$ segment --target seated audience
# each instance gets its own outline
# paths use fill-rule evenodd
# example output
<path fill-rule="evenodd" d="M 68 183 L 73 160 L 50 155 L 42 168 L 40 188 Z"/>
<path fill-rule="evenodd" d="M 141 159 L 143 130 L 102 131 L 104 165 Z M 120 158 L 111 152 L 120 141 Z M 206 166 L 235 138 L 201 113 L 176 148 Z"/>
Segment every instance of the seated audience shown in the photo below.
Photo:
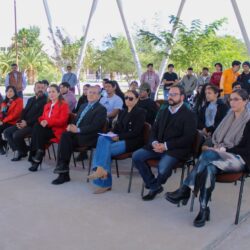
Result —
<path fill-rule="evenodd" d="M 33 128 L 32 132 L 31 141 L 29 161 L 31 161 L 32 165 L 29 169 L 31 172 L 37 171 L 38 167 L 42 161 L 43 157 L 45 153 L 45 147 L 51 142 L 58 143 L 60 139 L 62 134 L 66 129 L 68 123 L 70 110 L 67 102 L 65 101 L 60 93 L 60 88 L 55 84 L 51 84 L 48 90 L 48 95 L 49 101 L 44 107 L 42 116 L 39 117 L 38 122 Z"/>
<path fill-rule="evenodd" d="M 83 91 L 82 95 L 79 99 L 77 103 L 75 110 L 74 108 L 74 113 L 77 113 L 79 110 L 81 105 L 86 103 L 88 102 L 87 97 L 87 93 L 90 86 L 90 84 L 87 84 L 83 85 Z"/>
<path fill-rule="evenodd" d="M 141 84 L 139 88 L 139 100 L 137 104 L 137 106 L 145 110 L 146 112 L 146 122 L 152 125 L 153 125 L 158 109 L 157 105 L 156 104 L 150 97 L 150 85 L 146 83 L 142 84 Z"/>
<path fill-rule="evenodd" d="M 17 151 L 17 155 L 11 161 L 18 161 L 22 158 L 27 156 L 28 148 L 25 142 L 25 138 L 32 134 L 32 130 L 39 117 L 42 115 L 43 109 L 47 101 L 47 97 L 45 94 L 45 84 L 40 81 L 35 83 L 34 90 L 36 96 L 29 98 L 25 107 L 22 112 L 21 116 L 19 120 L 16 124 L 8 128 L 4 131 L 4 135 L 13 151 Z"/>
<path fill-rule="evenodd" d="M 62 82 L 60 85 L 60 92 L 65 101 L 68 103 L 71 113 L 73 111 L 76 105 L 77 101 L 74 93 L 70 91 L 70 84 L 67 82 Z"/>
<path fill-rule="evenodd" d="M 99 103 L 100 95 L 100 89 L 95 86 L 89 88 L 87 94 L 88 103 L 83 104 L 78 111 L 77 116 L 74 122 L 68 125 L 66 130 L 61 136 L 58 148 L 58 154 L 57 165 L 53 173 L 59 174 L 57 178 L 51 183 L 55 185 L 70 181 L 69 170 L 69 165 L 72 153 L 76 147 L 87 146 L 91 147 L 95 147 L 97 141 L 98 135 L 102 130 L 105 124 L 107 115 L 106 109 Z"/>
<path fill-rule="evenodd" d="M 142 199 L 146 201 L 154 199 L 156 195 L 163 191 L 162 183 L 163 185 L 171 175 L 173 169 L 179 161 L 186 160 L 189 156 L 194 138 L 196 133 L 196 121 L 194 113 L 185 106 L 184 103 L 185 95 L 184 90 L 180 85 L 170 87 L 168 98 L 169 107 L 161 111 L 154 124 L 151 137 L 147 145 L 133 153 L 132 159 L 135 166 L 138 170 L 146 186 L 149 190 L 149 193 Z M 150 159 L 159 159 L 158 168 L 158 173 L 157 177 L 154 176 L 150 167 L 145 162 Z"/>
<path fill-rule="evenodd" d="M 235 82 L 234 82 L 232 86 L 233 90 L 242 89 L 242 86 L 241 88 L 242 83 L 238 81 L 237 81 Z"/>
<path fill-rule="evenodd" d="M 246 90 L 250 96 L 250 62 L 247 61 L 242 64 L 243 72 L 238 76 L 237 81 L 241 82 L 241 88 Z"/>
<path fill-rule="evenodd" d="M 2 103 L 1 102 L 0 121 L 0 155 L 1 155 L 5 154 L 7 142 L 3 140 L 2 135 L 5 129 L 6 129 L 16 124 L 16 123 L 20 118 L 23 107 L 23 99 L 19 97 L 16 88 L 13 86 L 8 86 L 6 89 L 6 96 Z"/>
<path fill-rule="evenodd" d="M 139 97 L 137 92 L 130 90 L 128 90 L 125 95 L 126 110 L 125 109 L 119 113 L 119 116 L 113 131 L 115 135 L 111 138 L 106 136 L 99 136 L 96 149 L 94 156 L 92 169 L 94 170 L 94 173 L 89 176 L 89 179 L 94 179 L 93 183 L 97 188 L 94 193 L 98 194 L 106 191 L 111 190 L 112 184 L 112 179 L 111 166 L 112 156 L 118 155 L 127 152 L 132 152 L 142 146 L 144 142 L 143 139 L 143 130 L 145 119 L 145 111 L 137 106 L 138 98 Z"/>
<path fill-rule="evenodd" d="M 168 192 L 165 199 L 177 205 L 181 200 L 185 206 L 187 203 L 192 189 L 196 194 L 200 191 L 200 210 L 193 223 L 195 227 L 203 227 L 210 217 L 210 211 L 208 204 L 215 186 L 216 175 L 222 173 L 235 173 L 249 170 L 250 162 L 250 115 L 246 107 L 248 100 L 248 93 L 244 90 L 235 90 L 230 96 L 230 103 L 231 109 L 215 131 L 212 137 L 213 146 L 206 149 L 201 155 L 195 167 L 185 180 L 181 188 L 173 192 Z"/>
<path fill-rule="evenodd" d="M 222 99 L 219 99 L 220 90 L 214 85 L 208 85 L 205 91 L 206 98 L 206 102 L 205 106 L 202 107 L 200 112 L 198 116 L 198 129 L 202 131 L 203 135 L 207 138 L 211 136 L 214 131 L 227 113 L 228 109 L 228 106 L 224 103 Z"/>
<path fill-rule="evenodd" d="M 103 96 L 100 100 L 100 104 L 101 104 L 105 107 L 107 111 L 107 115 L 109 122 L 109 128 L 110 126 L 111 128 L 113 119 L 117 116 L 120 110 L 122 110 L 123 104 L 123 102 L 121 98 L 115 94 L 116 86 L 116 85 L 113 81 L 109 81 L 104 84 L 107 95 L 108 96 Z"/>

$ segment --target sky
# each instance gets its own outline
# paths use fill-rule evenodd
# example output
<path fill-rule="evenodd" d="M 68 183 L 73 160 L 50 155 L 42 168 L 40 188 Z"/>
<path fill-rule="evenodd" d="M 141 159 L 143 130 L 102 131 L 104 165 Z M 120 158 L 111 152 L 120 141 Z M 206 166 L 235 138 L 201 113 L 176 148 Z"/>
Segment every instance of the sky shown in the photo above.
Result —
<path fill-rule="evenodd" d="M 144 22 L 147 26 L 152 28 L 155 18 L 157 17 L 159 24 L 162 29 L 170 29 L 169 20 L 169 15 L 176 15 L 181 0 L 123 0 L 124 11 L 129 28 L 133 30 L 134 25 L 140 26 Z M 181 18 L 185 24 L 190 24 L 191 20 L 196 19 L 200 19 L 205 24 L 224 17 L 228 18 L 228 23 L 224 25 L 220 33 L 233 35 L 241 39 L 242 37 L 230 0 L 187 0 L 183 10 Z M 49 9 L 50 8 L 53 26 L 63 27 L 73 39 L 81 37 L 83 33 L 83 27 L 86 25 L 91 6 L 92 0 L 48 0 Z M 116 0 L 99 0 L 89 31 L 88 40 L 93 40 L 96 45 L 100 45 L 105 36 L 109 34 L 114 36 L 118 34 L 125 34 L 121 19 L 117 5 Z M 45 46 L 45 50 L 50 53 L 53 47 L 52 41 L 48 39 L 49 34 L 47 21 L 42 0 L 16 0 L 17 4 L 17 23 L 18 29 L 25 27 L 27 28 L 34 25 L 39 27 L 41 31 L 41 38 Z M 14 32 L 14 17 L 13 4 L 14 0 L 0 0 L 0 47 L 9 46 Z M 237 0 L 238 4 L 249 35 L 250 37 L 250 17 L 249 13 L 250 5 L 250 0 Z"/>

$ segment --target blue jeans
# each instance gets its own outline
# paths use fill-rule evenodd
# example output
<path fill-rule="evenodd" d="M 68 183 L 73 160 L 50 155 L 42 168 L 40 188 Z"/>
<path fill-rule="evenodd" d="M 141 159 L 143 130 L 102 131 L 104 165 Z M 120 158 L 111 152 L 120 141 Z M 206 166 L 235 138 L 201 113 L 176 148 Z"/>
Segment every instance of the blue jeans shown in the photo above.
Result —
<path fill-rule="evenodd" d="M 143 179 L 144 182 L 146 186 L 147 189 L 148 187 L 151 191 L 155 191 L 158 190 L 161 186 L 161 185 L 165 183 L 170 176 L 171 176 L 173 167 L 177 164 L 179 160 L 171 156 L 170 156 L 165 153 L 157 153 L 152 150 L 149 150 L 142 148 L 133 153 L 132 158 L 134 165 L 138 170 Z M 145 162 L 150 159 L 158 159 L 160 160 L 158 164 L 158 173 L 157 177 L 154 176 L 151 169 Z"/>
<path fill-rule="evenodd" d="M 94 172 L 97 168 L 99 166 L 104 168 L 108 174 L 107 178 L 103 179 L 104 178 L 94 179 L 93 184 L 99 187 L 103 187 L 103 188 L 112 186 L 112 179 L 111 168 L 112 156 L 118 155 L 126 152 L 126 146 L 125 141 L 121 141 L 115 142 L 110 139 L 110 138 L 103 136 L 99 136 L 97 144 L 95 153 L 93 158 L 93 162 L 92 169 Z"/>
<path fill-rule="evenodd" d="M 164 96 L 164 100 L 168 100 L 169 89 L 163 89 Z"/>

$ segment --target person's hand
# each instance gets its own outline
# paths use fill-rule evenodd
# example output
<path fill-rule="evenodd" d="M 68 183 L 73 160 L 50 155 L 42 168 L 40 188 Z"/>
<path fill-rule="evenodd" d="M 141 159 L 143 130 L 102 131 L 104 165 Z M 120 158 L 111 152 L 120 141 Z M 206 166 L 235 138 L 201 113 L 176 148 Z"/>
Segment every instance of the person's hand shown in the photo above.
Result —
<path fill-rule="evenodd" d="M 0 126 L 4 124 L 2 123 L 4 122 L 0 121 Z"/>
<path fill-rule="evenodd" d="M 162 152 L 166 151 L 166 149 L 164 143 L 156 143 L 158 144 L 155 143 L 153 150 L 158 153 L 164 153 Z"/>
<path fill-rule="evenodd" d="M 78 131 L 78 129 L 76 125 L 72 124 L 70 124 L 69 126 L 68 124 L 67 130 L 68 132 L 77 133 Z"/>
<path fill-rule="evenodd" d="M 112 136 L 112 140 L 116 142 L 117 141 L 119 141 L 119 136 L 114 136 L 113 138 Z"/>
<path fill-rule="evenodd" d="M 24 120 L 22 120 L 19 124 L 18 122 L 18 127 L 23 128 L 27 127 L 27 122 Z"/>
<path fill-rule="evenodd" d="M 40 124 L 42 127 L 46 127 L 48 123 L 47 120 L 42 120 L 40 123 Z"/>

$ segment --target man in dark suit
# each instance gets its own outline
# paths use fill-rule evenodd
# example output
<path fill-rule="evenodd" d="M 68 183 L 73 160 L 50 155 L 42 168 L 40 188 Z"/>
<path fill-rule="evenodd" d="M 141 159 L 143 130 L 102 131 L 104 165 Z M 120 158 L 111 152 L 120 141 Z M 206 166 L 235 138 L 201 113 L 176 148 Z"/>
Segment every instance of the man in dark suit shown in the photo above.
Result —
<path fill-rule="evenodd" d="M 196 122 L 195 115 L 183 104 L 185 96 L 184 89 L 180 86 L 171 86 L 169 90 L 168 101 L 170 107 L 161 111 L 156 120 L 153 127 L 151 137 L 148 144 L 143 148 L 136 151 L 133 155 L 133 161 L 143 179 L 146 186 L 150 191 L 147 195 L 143 197 L 143 200 L 153 200 L 157 194 L 163 191 L 162 183 L 163 185 L 171 175 L 173 167 L 180 161 L 185 159 L 189 156 L 196 131 Z M 157 177 L 154 176 L 150 168 L 145 162 L 149 159 L 159 159 L 158 168 L 158 173 Z"/>
<path fill-rule="evenodd" d="M 25 107 L 22 112 L 21 118 L 16 125 L 8 128 L 4 131 L 4 135 L 13 151 L 17 151 L 17 155 L 11 161 L 18 161 L 22 158 L 27 156 L 28 147 L 25 142 L 24 138 L 32 134 L 32 130 L 39 117 L 42 115 L 43 109 L 47 101 L 47 97 L 45 94 L 46 89 L 44 82 L 39 81 L 35 83 L 34 90 L 35 96 L 28 99 L 27 103 Z"/>
<path fill-rule="evenodd" d="M 59 174 L 58 178 L 53 181 L 52 180 L 52 184 L 58 185 L 68 181 L 70 181 L 69 172 L 69 166 L 71 155 L 76 147 L 87 146 L 94 147 L 96 144 L 98 136 L 98 133 L 102 132 L 102 128 L 104 127 L 107 117 L 107 113 L 105 107 L 99 103 L 100 95 L 100 89 L 96 86 L 89 87 L 87 94 L 88 103 L 82 105 L 79 110 L 77 114 L 76 119 L 74 124 L 68 124 L 67 131 L 62 134 L 58 147 L 58 154 L 57 165 L 53 173 Z"/>

